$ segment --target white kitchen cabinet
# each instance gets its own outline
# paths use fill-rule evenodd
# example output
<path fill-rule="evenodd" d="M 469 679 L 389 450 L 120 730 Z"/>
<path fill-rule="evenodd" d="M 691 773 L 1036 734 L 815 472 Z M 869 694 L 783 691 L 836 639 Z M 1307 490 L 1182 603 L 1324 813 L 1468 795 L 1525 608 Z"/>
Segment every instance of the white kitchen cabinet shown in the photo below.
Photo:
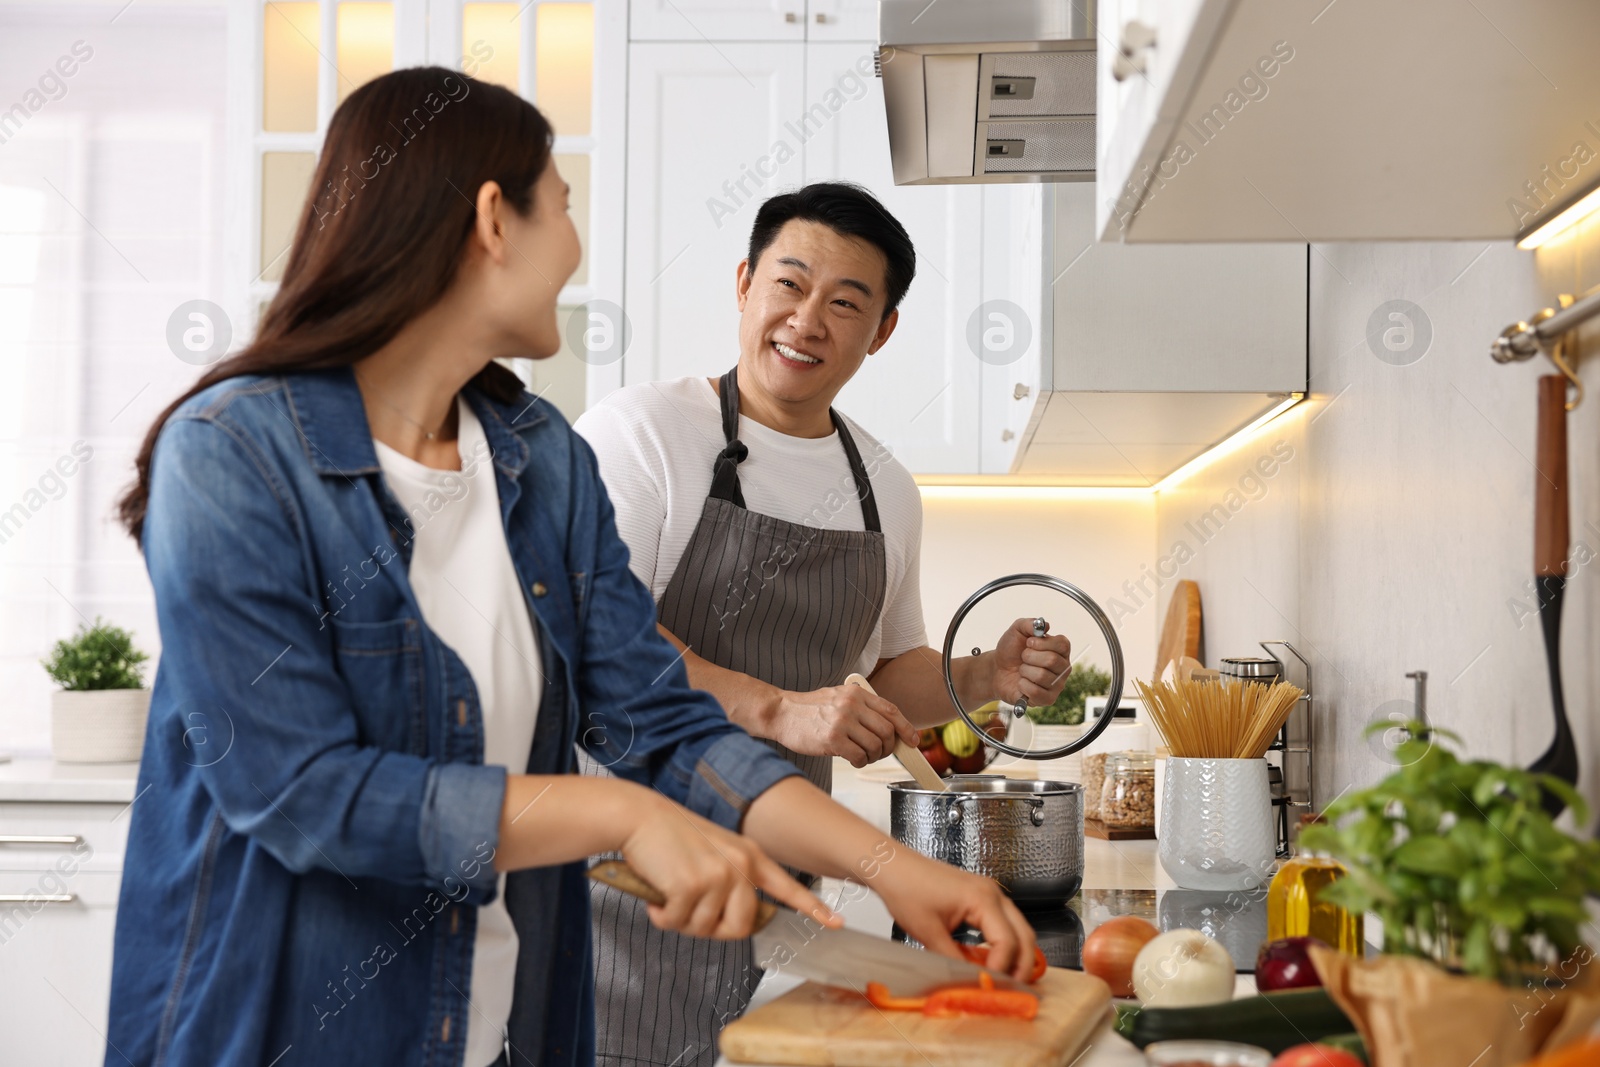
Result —
<path fill-rule="evenodd" d="M 1037 399 L 1030 404 L 1027 431 L 1009 472 L 1098 486 L 1149 486 L 1307 388 L 1308 248 L 1302 244 L 1276 243 L 1134 246 L 1095 241 L 1094 228 L 1095 185 L 1065 182 L 1048 187 L 1053 200 L 1050 259 L 1050 337 Z"/>
<path fill-rule="evenodd" d="M 843 41 L 848 40 L 875 41 L 877 37 L 877 0 L 778 0 L 633 0 L 631 7 L 630 39 L 642 41 Z"/>
<path fill-rule="evenodd" d="M 645 43 L 630 45 L 625 305 L 633 336 L 623 361 L 623 384 L 723 373 L 738 359 L 737 265 L 746 252 L 750 227 L 758 204 L 778 190 L 802 183 L 804 140 L 791 126 L 803 111 L 804 45 L 741 43 L 737 48 L 701 43 Z"/>
<path fill-rule="evenodd" d="M 4 1034 L 5 1062 L 41 1067 L 72 1067 L 101 1062 L 105 1054 L 115 916 L 129 816 L 127 803 L 40 802 L 0 801 L 0 1034 Z M 30 837 L 76 837 L 76 843 L 29 842 Z"/>
<path fill-rule="evenodd" d="M 807 7 L 807 39 L 814 42 L 845 41 L 877 42 L 878 36 L 878 0 L 809 0 Z"/>
<path fill-rule="evenodd" d="M 1019 382 L 1036 389 L 1046 325 L 1041 314 L 1041 191 L 1036 186 L 896 186 L 893 182 L 881 85 L 872 75 L 875 47 L 870 41 L 813 43 L 636 43 L 630 47 L 626 306 L 633 333 L 622 371 L 625 384 L 719 373 L 737 361 L 736 264 L 744 257 L 756 208 L 767 196 L 811 182 L 840 179 L 864 184 L 906 227 L 918 252 L 917 273 L 890 341 L 868 359 L 837 401 L 916 474 L 965 475 L 1006 470 L 1028 419 L 1012 398 Z M 990 330 L 1000 312 L 1019 346 L 985 362 L 969 343 L 973 323 Z"/>
<path fill-rule="evenodd" d="M 978 466 L 982 364 L 967 344 L 967 323 L 982 300 L 981 276 L 984 190 L 974 186 L 894 186 L 881 90 L 871 74 L 874 46 L 866 43 L 806 46 L 806 102 L 840 102 L 825 123 L 819 119 L 805 145 L 804 181 L 846 180 L 866 186 L 905 227 L 917 251 L 917 274 L 903 302 L 894 334 L 878 352 L 869 356 L 835 403 L 887 445 L 912 471 L 920 473 L 976 473 Z"/>
<path fill-rule="evenodd" d="M 1418 0 L 1400 5 L 1378 0 L 1291 4 L 1275 0 L 1101 0 L 1099 11 L 1097 233 L 1107 241 L 1175 242 L 1508 239 L 1539 225 L 1596 185 L 1596 123 L 1585 102 L 1600 98 L 1600 65 L 1593 62 L 1594 42 L 1600 38 L 1600 6 L 1583 0 L 1531 5 L 1512 0 Z M 1133 66 L 1119 82 L 1113 75 L 1123 42 L 1132 46 Z"/>
<path fill-rule="evenodd" d="M 630 39 L 638 41 L 804 41 L 806 31 L 806 0 L 631 0 Z"/>

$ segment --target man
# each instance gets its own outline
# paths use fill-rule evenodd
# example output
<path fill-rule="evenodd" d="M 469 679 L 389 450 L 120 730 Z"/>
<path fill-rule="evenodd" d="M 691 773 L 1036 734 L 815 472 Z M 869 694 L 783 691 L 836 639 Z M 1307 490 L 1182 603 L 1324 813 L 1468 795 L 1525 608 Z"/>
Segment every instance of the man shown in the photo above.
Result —
<path fill-rule="evenodd" d="M 736 297 L 741 313 L 738 365 L 719 379 L 691 378 L 619 389 L 579 419 L 575 427 L 594 447 L 634 571 L 656 596 L 661 631 L 683 651 L 692 684 L 716 695 L 734 722 L 779 748 L 823 789 L 829 789 L 834 755 L 861 767 L 890 753 L 897 737 L 915 746 L 918 728 L 953 718 L 937 652 L 927 646 L 919 589 L 920 495 L 908 471 L 856 423 L 833 412 L 831 403 L 864 361 L 890 338 L 915 268 L 915 251 L 903 227 L 864 188 L 824 182 L 769 199 L 757 213 L 746 258 L 737 266 Z M 744 1009 L 761 973 L 747 943 L 693 943 L 655 929 L 633 900 L 598 886 L 593 890 L 599 1063 L 626 1067 L 712 1063 L 717 1029 Z M 966 709 L 996 698 L 1048 705 L 1059 693 L 1070 665 L 1064 636 L 1034 637 L 1030 620 L 1018 619 L 990 652 L 953 661 L 951 672 Z M 878 695 L 842 682 L 853 671 L 868 676 Z"/>

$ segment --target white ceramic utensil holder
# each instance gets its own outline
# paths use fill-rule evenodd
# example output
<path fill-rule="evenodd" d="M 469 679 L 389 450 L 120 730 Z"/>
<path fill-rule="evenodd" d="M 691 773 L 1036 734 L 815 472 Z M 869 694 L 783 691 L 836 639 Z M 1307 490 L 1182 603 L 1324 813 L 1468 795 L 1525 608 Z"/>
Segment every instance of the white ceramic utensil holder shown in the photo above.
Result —
<path fill-rule="evenodd" d="M 53 758 L 59 762 L 132 762 L 141 759 L 151 692 L 148 688 L 73 691 L 59 690 L 52 694 L 51 719 L 51 744 Z"/>
<path fill-rule="evenodd" d="M 1275 841 L 1267 762 L 1263 759 L 1224 759 L 1168 757 L 1157 840 L 1162 867 L 1180 888 L 1208 890 L 1237 890 L 1257 888 L 1271 880 L 1275 863 Z"/>

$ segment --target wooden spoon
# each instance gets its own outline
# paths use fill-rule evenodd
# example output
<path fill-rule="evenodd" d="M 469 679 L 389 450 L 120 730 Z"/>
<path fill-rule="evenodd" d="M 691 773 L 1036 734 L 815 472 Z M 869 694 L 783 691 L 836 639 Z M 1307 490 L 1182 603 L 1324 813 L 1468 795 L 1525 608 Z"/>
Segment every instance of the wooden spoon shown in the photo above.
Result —
<path fill-rule="evenodd" d="M 947 788 L 945 781 L 932 767 L 920 749 L 907 744 L 897 736 L 893 753 L 902 766 L 923 789 L 943 791 Z M 845 680 L 845 684 L 858 686 L 870 693 L 877 694 L 865 677 L 858 673 L 852 673 Z"/>

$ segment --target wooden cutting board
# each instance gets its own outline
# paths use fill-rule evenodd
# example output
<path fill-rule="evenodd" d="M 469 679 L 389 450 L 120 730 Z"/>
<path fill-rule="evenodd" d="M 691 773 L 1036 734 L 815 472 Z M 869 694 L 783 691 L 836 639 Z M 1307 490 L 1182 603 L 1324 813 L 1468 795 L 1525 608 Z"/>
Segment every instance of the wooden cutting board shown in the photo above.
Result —
<path fill-rule="evenodd" d="M 873 1007 L 861 995 L 810 981 L 728 1025 L 719 1037 L 722 1054 L 735 1063 L 837 1067 L 1067 1067 L 1112 1015 L 1109 987 L 1103 981 L 1078 971 L 1051 968 L 1035 987 L 1041 998 L 1038 1017 L 1031 1021 L 978 1018 L 934 1019 L 912 1012 L 884 1012 Z"/>
<path fill-rule="evenodd" d="M 1200 659 L 1201 627 L 1201 606 L 1198 585 L 1189 579 L 1177 582 L 1169 603 L 1158 645 L 1157 659 L 1152 681 L 1159 680 L 1168 663 L 1186 656 L 1196 660 Z"/>

